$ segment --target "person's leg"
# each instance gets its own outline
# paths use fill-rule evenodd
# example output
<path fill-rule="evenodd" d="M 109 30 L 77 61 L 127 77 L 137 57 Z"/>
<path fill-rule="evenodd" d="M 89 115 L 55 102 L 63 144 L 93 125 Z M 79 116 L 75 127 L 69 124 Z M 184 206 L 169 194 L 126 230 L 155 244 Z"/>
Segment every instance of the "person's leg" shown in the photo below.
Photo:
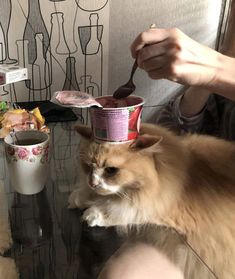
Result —
<path fill-rule="evenodd" d="M 142 243 L 137 243 L 139 244 L 125 245 L 116 253 L 110 258 L 101 272 L 98 279 L 145 279 L 182 279 L 184 278 L 183 274 L 173 263 L 168 260 L 166 256 L 150 245 Z"/>

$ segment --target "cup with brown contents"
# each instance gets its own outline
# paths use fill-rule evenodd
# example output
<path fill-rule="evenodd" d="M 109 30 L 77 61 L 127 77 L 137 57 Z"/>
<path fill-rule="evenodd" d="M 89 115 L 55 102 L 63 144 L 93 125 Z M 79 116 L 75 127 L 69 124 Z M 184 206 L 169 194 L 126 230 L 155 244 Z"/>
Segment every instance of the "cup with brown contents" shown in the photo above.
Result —
<path fill-rule="evenodd" d="M 12 187 L 19 193 L 28 195 L 37 193 L 41 191 L 44 187 L 47 179 L 49 166 L 49 135 L 44 132 L 36 130 L 27 130 L 23 131 L 19 131 L 13 134 L 8 134 L 4 139 L 5 150 L 6 158 L 8 166 L 9 174 Z"/>

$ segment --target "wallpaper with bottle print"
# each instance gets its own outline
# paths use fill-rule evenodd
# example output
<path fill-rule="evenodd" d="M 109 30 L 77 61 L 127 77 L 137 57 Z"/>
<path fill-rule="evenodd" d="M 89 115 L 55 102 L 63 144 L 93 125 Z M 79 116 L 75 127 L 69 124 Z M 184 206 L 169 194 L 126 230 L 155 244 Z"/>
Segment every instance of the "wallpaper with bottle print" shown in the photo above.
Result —
<path fill-rule="evenodd" d="M 13 102 L 20 101 L 28 101 L 49 100 L 54 91 L 63 90 L 81 90 L 86 91 L 95 96 L 103 95 L 101 94 L 107 90 L 107 63 L 109 24 L 109 5 L 108 0 L 0 0 L 0 63 L 9 64 L 16 64 L 28 68 L 29 79 L 25 81 L 0 87 L 0 92 L 2 96 L 2 100 L 9 100 Z"/>

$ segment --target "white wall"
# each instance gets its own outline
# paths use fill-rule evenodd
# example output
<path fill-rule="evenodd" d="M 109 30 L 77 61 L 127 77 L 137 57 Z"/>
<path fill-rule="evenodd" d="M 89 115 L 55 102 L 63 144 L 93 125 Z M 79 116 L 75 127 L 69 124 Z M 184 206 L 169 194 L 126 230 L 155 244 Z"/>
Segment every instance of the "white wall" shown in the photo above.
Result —
<path fill-rule="evenodd" d="M 216 40 L 222 2 L 230 0 L 128 0 L 124 1 L 118 0 L 66 0 L 62 1 L 56 0 L 4 0 L 0 10 L 0 22 L 6 23 L 10 20 L 8 32 L 9 48 L 9 56 L 12 61 L 7 61 L 4 51 L 5 42 L 2 29 L 0 26 L 0 63 L 10 63 L 14 60 L 28 68 L 30 79 L 26 82 L 19 82 L 14 85 L 0 86 L 0 94 L 3 100 L 20 101 L 26 101 L 50 99 L 52 93 L 63 88 L 87 91 L 95 96 L 99 95 L 112 94 L 116 88 L 128 80 L 133 60 L 130 54 L 129 47 L 134 38 L 142 31 L 146 29 L 154 22 L 160 27 L 178 27 L 194 39 L 213 47 Z M 136 94 L 146 98 L 146 105 L 158 104 L 166 101 L 168 97 L 179 89 L 179 85 L 164 80 L 154 81 L 149 79 L 145 72 L 137 70 L 135 81 L 137 86 Z M 25 30 L 33 34 L 42 33 L 42 22 L 47 30 L 44 34 L 45 38 L 49 39 L 50 45 L 44 62 L 41 58 L 37 61 L 44 64 L 35 67 L 34 62 L 28 59 L 39 52 L 27 45 L 29 36 L 25 36 Z M 91 31 L 96 29 L 96 23 L 103 30 L 102 37 L 88 49 L 85 43 Z M 75 67 L 76 79 L 69 78 L 66 69 L 66 61 L 70 55 L 76 63 Z M 38 12 L 34 13 L 30 23 L 28 14 L 29 7 L 38 2 Z M 155 112 L 157 108 L 144 108 L 144 119 L 149 119 Z M 58 28 L 59 14 L 63 14 L 64 34 L 51 27 Z M 38 68 L 43 69 L 46 62 L 49 71 L 42 71 L 46 78 L 37 77 Z M 52 25 L 51 18 L 56 13 L 58 18 Z M 90 20 L 91 15 L 98 17 L 97 23 Z M 79 38 L 78 33 L 80 29 L 85 30 Z M 24 48 L 18 49 L 18 44 L 24 44 Z M 94 47 L 98 48 L 98 52 L 94 51 Z M 41 43 L 46 44 L 45 39 Z M 57 31 L 51 33 L 51 30 Z"/>
<path fill-rule="evenodd" d="M 124 83 L 128 80 L 133 60 L 131 57 L 129 49 L 131 43 L 138 34 L 149 27 L 153 23 L 162 28 L 178 27 L 179 28 L 194 39 L 209 46 L 214 47 L 216 42 L 217 32 L 223 0 L 149 0 L 145 1 L 137 0 L 130 0 L 126 1 L 114 0 L 110 2 L 110 23 L 109 46 L 109 87 L 108 94 L 111 94 L 120 85 Z M 146 73 L 139 69 L 137 71 L 134 79 L 137 86 L 135 94 L 145 97 L 146 101 L 146 105 L 158 104 L 164 102 L 171 94 L 179 91 L 179 85 L 165 80 L 154 81 L 149 79 Z M 150 119 L 156 111 L 156 108 L 145 108 L 143 116 L 144 120 Z"/>

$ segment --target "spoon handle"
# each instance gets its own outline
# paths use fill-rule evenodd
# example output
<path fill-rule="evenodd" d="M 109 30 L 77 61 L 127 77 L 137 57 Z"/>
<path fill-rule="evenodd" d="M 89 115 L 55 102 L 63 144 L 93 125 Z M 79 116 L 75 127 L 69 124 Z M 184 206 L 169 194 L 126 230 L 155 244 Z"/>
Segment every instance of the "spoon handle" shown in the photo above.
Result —
<path fill-rule="evenodd" d="M 138 59 L 136 59 L 132 67 L 131 73 L 130 76 L 130 81 L 132 79 L 135 72 L 138 67 L 137 60 Z"/>
<path fill-rule="evenodd" d="M 134 63 L 132 69 L 130 77 L 131 75 L 131 79 L 132 78 L 138 66 L 137 62 L 137 58 Z M 150 27 L 150 29 L 155 29 L 156 28 L 156 24 L 151 24 Z"/>
<path fill-rule="evenodd" d="M 135 72 L 138 67 L 137 60 L 138 59 L 136 59 L 132 67 L 131 75 L 130 76 L 130 81 L 132 79 Z M 154 23 L 150 25 L 150 29 L 155 29 L 156 28 L 156 24 Z"/>

